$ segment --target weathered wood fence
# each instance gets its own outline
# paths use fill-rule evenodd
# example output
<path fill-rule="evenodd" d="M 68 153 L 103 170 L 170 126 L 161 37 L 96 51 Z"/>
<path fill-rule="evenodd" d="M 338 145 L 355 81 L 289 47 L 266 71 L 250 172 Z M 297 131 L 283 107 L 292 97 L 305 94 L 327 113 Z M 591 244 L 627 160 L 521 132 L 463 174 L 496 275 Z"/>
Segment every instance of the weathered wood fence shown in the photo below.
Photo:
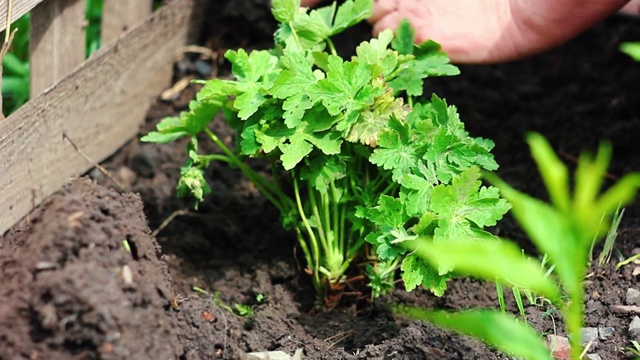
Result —
<path fill-rule="evenodd" d="M 151 104 L 170 82 L 173 63 L 196 26 L 196 0 L 173 0 L 152 14 L 152 0 L 104 0 L 101 49 L 85 61 L 85 0 L 13 0 L 12 21 L 31 11 L 31 25 L 30 40 L 31 100 L 6 119 L 0 123 L 0 235 L 17 222 L 49 195 L 57 190 L 72 177 L 82 174 L 92 166 L 74 147 L 69 140 L 91 159 L 98 161 L 105 159 L 135 135 Z M 7 0 L 0 0 L 0 31 L 6 29 Z"/>

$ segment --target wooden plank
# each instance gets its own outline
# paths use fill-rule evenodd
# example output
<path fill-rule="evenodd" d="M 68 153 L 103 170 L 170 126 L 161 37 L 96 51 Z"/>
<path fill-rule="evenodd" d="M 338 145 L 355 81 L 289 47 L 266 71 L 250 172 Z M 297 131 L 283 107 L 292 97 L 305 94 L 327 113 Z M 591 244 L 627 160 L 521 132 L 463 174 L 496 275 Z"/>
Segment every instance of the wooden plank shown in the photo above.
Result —
<path fill-rule="evenodd" d="M 30 11 L 45 0 L 13 0 L 12 13 L 11 21 L 14 22 L 22 16 Z M 2 0 L 0 3 L 0 31 L 3 31 L 6 27 L 7 14 L 8 4 L 8 0 Z"/>
<path fill-rule="evenodd" d="M 101 161 L 115 151 L 136 134 L 151 104 L 162 90 L 170 84 L 173 62 L 188 38 L 190 24 L 197 24 L 190 19 L 196 14 L 194 0 L 174 0 L 155 13 L 150 19 L 128 33 L 112 46 L 103 48 L 71 75 L 22 107 L 0 124 L 0 156 L 2 160 L 0 175 L 0 234 L 24 216 L 44 198 L 59 189 L 66 181 L 87 171 L 91 166 L 64 137 L 68 137 L 86 154 L 95 161 Z"/>
<path fill-rule="evenodd" d="M 78 67 L 84 61 L 85 45 L 85 0 L 46 0 L 31 11 L 30 50 L 30 97 L 33 98 L 65 77 Z"/>
<path fill-rule="evenodd" d="M 143 21 L 152 13 L 153 0 L 106 0 L 103 6 L 103 13 L 101 30 L 102 46 L 109 44 L 127 31 Z"/>

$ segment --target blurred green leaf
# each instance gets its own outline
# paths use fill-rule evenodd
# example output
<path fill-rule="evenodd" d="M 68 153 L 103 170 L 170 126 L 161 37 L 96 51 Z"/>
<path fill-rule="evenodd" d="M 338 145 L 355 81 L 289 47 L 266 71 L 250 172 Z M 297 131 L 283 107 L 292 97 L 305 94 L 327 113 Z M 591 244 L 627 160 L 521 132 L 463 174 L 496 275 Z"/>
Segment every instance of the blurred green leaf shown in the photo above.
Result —
<path fill-rule="evenodd" d="M 271 2 L 272 8 L 272 13 L 274 17 L 278 22 L 283 23 L 287 23 L 293 21 L 296 13 L 299 11 L 300 5 L 300 0 L 291 1 L 285 0 L 274 0 Z"/>
<path fill-rule="evenodd" d="M 542 339 L 535 329 L 511 315 L 493 310 L 471 310 L 454 313 L 443 311 L 436 311 L 404 306 L 393 306 L 394 312 L 413 318 L 430 322 L 439 327 L 453 330 L 459 333 L 477 338 L 508 354 L 530 360 L 548 360 L 552 358 Z"/>
<path fill-rule="evenodd" d="M 538 169 L 550 196 L 552 204 L 561 211 L 565 212 L 569 211 L 570 194 L 569 185 L 568 169 L 557 156 L 546 139 L 537 133 L 528 133 L 527 140 L 530 146 L 532 156 L 538 166 Z"/>
<path fill-rule="evenodd" d="M 412 247 L 416 254 L 429 262 L 434 268 L 450 270 L 463 275 L 469 275 L 491 281 L 498 279 L 503 282 L 509 283 L 535 291 L 554 301 L 559 299 L 558 288 L 552 279 L 544 274 L 542 267 L 539 263 L 524 255 L 518 246 L 511 242 L 490 239 L 479 241 L 466 239 L 452 239 L 448 241 L 433 241 L 407 242 L 407 246 Z"/>
<path fill-rule="evenodd" d="M 640 61 L 640 42 L 625 42 L 620 45 L 620 51 L 621 51 L 626 54 L 633 58 L 636 61 Z"/>

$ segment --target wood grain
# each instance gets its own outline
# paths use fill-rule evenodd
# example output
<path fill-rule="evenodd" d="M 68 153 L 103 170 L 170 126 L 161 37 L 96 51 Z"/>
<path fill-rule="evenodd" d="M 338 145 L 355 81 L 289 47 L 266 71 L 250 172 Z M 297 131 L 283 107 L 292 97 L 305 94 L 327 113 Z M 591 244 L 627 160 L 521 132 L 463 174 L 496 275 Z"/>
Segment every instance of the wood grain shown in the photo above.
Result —
<path fill-rule="evenodd" d="M 120 36 L 140 23 L 148 17 L 152 13 L 153 0 L 108 0 L 104 2 L 101 32 L 102 46 L 109 44 Z"/>
<path fill-rule="evenodd" d="M 30 97 L 33 98 L 68 75 L 83 62 L 85 54 L 85 0 L 47 0 L 32 10 L 29 47 L 30 55 Z"/>
<path fill-rule="evenodd" d="M 0 124 L 0 156 L 2 160 L 0 175 L 0 234 L 4 232 L 25 215 L 44 198 L 57 190 L 72 177 L 79 176 L 90 168 L 91 164 L 80 155 L 64 137 L 68 137 L 86 154 L 95 161 L 103 160 L 124 144 L 127 140 L 136 135 L 150 105 L 161 91 L 170 83 L 173 62 L 181 48 L 186 43 L 190 24 L 197 24 L 191 20 L 194 13 L 195 2 L 188 0 L 173 0 L 138 27 L 129 32 L 112 45 L 102 49 L 72 74 L 21 108 Z"/>
<path fill-rule="evenodd" d="M 22 16 L 30 11 L 37 6 L 37 5 L 46 0 L 13 0 L 13 4 L 11 21 L 14 22 Z M 0 31 L 3 31 L 6 27 L 7 14 L 8 4 L 8 0 L 2 0 L 0 3 Z"/>

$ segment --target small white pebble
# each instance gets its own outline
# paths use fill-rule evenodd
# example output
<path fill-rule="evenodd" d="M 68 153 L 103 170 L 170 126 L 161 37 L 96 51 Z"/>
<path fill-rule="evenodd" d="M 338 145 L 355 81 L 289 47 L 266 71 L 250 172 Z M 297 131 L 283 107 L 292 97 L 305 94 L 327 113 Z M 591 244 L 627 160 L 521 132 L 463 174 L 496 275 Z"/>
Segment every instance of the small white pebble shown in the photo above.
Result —
<path fill-rule="evenodd" d="M 632 319 L 632 320 L 629 326 L 628 330 L 630 334 L 636 336 L 640 335 L 640 317 L 636 316 Z"/>
<path fill-rule="evenodd" d="M 585 327 L 581 329 L 582 337 L 582 345 L 586 347 L 589 343 L 591 347 L 597 346 L 598 340 L 599 340 L 598 335 L 598 329 L 594 327 Z"/>
<path fill-rule="evenodd" d="M 131 270 L 129 266 L 127 265 L 123 265 L 122 268 L 121 273 L 122 271 L 122 277 L 126 285 L 131 285 L 133 281 L 133 275 Z"/>
<path fill-rule="evenodd" d="M 598 330 L 598 332 L 600 340 L 605 340 L 611 336 L 615 333 L 615 329 L 612 327 L 599 327 Z"/>
<path fill-rule="evenodd" d="M 628 288 L 625 299 L 627 305 L 640 305 L 640 292 L 636 289 L 632 288 Z"/>

